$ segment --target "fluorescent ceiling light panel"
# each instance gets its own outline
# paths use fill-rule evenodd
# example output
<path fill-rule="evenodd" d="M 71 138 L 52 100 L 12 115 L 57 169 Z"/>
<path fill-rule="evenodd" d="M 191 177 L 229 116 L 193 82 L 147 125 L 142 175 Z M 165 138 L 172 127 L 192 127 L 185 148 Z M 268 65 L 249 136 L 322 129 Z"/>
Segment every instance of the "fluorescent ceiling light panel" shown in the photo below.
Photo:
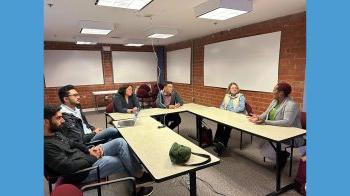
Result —
<path fill-rule="evenodd" d="M 229 9 L 225 8 L 220 8 L 216 9 L 203 15 L 199 16 L 199 18 L 203 18 L 217 20 L 225 20 L 242 14 L 247 13 L 246 11 L 242 11 Z"/>
<path fill-rule="evenodd" d="M 148 38 L 150 38 L 165 39 L 171 37 L 177 34 L 177 30 L 172 28 L 162 27 L 158 27 L 160 28 L 156 28 L 149 30 L 149 31 L 147 35 Z"/>
<path fill-rule="evenodd" d="M 96 38 L 86 37 L 81 36 L 77 36 L 76 38 L 75 36 L 76 44 L 81 45 L 93 45 L 97 44 L 97 40 Z"/>
<path fill-rule="evenodd" d="M 86 28 L 82 28 L 81 30 L 81 34 L 90 34 L 101 35 L 105 35 L 109 34 L 112 30 L 96 29 Z"/>
<path fill-rule="evenodd" d="M 80 31 L 81 34 L 88 34 L 101 35 L 105 35 L 109 34 L 113 29 L 114 31 L 114 26 L 112 23 L 95 21 L 80 21 L 79 25 L 81 30 Z"/>
<path fill-rule="evenodd" d="M 140 39 L 128 39 L 124 41 L 124 45 L 126 46 L 130 46 L 139 47 L 144 45 L 145 41 L 146 40 Z"/>
<path fill-rule="evenodd" d="M 96 5 L 103 6 L 115 7 L 120 8 L 131 9 L 140 10 L 142 9 L 154 0 L 97 0 Z"/>
<path fill-rule="evenodd" d="M 155 33 L 153 34 L 148 36 L 148 38 L 151 38 L 164 39 L 174 36 L 173 34 L 165 34 L 159 33 Z"/>
<path fill-rule="evenodd" d="M 94 45 L 98 43 L 96 42 L 82 41 L 81 41 L 76 41 L 76 44 L 81 45 Z"/>
<path fill-rule="evenodd" d="M 128 43 L 130 44 L 125 44 L 125 46 L 139 47 L 143 46 L 145 44 L 138 44 Z"/>
<path fill-rule="evenodd" d="M 252 11 L 252 0 L 210 0 L 208 1 L 203 3 L 199 5 L 194 8 L 196 17 L 201 18 L 217 20 L 224 20 L 247 13 L 251 11 Z"/>

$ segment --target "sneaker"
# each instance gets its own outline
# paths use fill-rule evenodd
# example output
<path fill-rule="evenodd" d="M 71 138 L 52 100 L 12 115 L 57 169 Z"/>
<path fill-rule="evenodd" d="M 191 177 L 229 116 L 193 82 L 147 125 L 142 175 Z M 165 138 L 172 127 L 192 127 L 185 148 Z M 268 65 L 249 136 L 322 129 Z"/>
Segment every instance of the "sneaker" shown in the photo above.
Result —
<path fill-rule="evenodd" d="M 138 178 L 136 178 L 136 184 L 143 184 L 145 183 L 154 181 L 152 177 L 148 172 L 144 172 L 142 177 Z"/>
<path fill-rule="evenodd" d="M 136 195 L 139 196 L 148 196 L 152 194 L 153 192 L 153 187 L 151 186 L 147 187 L 142 187 L 138 190 L 140 191 L 137 191 Z"/>

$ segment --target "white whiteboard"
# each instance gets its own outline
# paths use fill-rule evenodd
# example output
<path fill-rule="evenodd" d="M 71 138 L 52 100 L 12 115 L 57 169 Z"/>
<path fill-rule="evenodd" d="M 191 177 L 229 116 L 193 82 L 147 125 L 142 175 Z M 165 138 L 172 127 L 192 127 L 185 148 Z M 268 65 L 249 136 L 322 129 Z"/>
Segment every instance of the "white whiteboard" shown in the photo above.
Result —
<path fill-rule="evenodd" d="M 104 84 L 102 62 L 101 55 L 101 51 L 93 51 L 71 50 L 45 50 L 44 55 L 44 69 L 45 81 L 46 87 L 58 87 L 63 86 L 68 84 L 77 85 L 85 85 Z"/>
<path fill-rule="evenodd" d="M 228 84 L 233 81 L 237 83 L 241 89 L 247 90 L 267 92 L 271 92 L 278 81 L 278 70 L 280 45 L 281 31 L 277 32 L 248 37 L 215 43 L 213 44 L 206 45 L 204 51 L 204 86 L 210 86 L 227 88 Z"/>
<path fill-rule="evenodd" d="M 172 82 L 190 84 L 191 74 L 191 48 L 186 48 L 184 49 L 167 52 L 167 80 Z"/>
<path fill-rule="evenodd" d="M 112 51 L 113 65 L 113 71 L 114 83 L 119 83 L 142 82 L 146 82 L 157 81 L 157 64 L 156 59 L 153 52 L 136 52 L 116 51 Z"/>

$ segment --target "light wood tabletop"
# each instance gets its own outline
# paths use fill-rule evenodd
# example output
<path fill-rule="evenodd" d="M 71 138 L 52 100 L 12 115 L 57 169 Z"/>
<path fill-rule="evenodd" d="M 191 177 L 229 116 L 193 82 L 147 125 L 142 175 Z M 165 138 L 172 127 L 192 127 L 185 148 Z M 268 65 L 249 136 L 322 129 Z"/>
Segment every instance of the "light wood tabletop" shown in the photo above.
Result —
<path fill-rule="evenodd" d="M 197 111 L 197 112 L 202 109 L 206 108 L 208 107 L 197 104 L 193 103 L 192 103 L 188 103 L 175 109 L 154 108 L 144 109 L 140 110 L 139 114 L 138 115 L 139 117 L 152 116 L 163 115 L 171 113 L 176 113 L 190 111 Z M 113 119 L 111 120 L 120 120 L 129 119 L 134 117 L 134 114 L 126 113 L 111 113 L 107 114 Z"/>
<path fill-rule="evenodd" d="M 205 118 L 219 122 L 241 130 L 261 137 L 278 142 L 286 140 L 305 134 L 306 130 L 300 128 L 290 127 L 286 127 L 266 125 L 258 125 L 250 122 L 246 115 L 232 112 L 218 108 L 212 107 L 207 107 L 198 111 L 190 111 Z"/>
<path fill-rule="evenodd" d="M 150 117 L 141 117 L 136 122 L 135 126 L 131 127 L 119 128 L 118 129 L 123 137 L 146 168 L 158 182 L 163 181 L 178 176 L 216 164 L 220 163 L 220 159 L 209 153 L 203 149 L 166 127 L 162 128 L 157 128 L 162 124 Z M 193 152 L 210 155 L 212 161 L 204 165 L 196 166 L 183 166 L 174 164 L 170 161 L 169 150 L 174 142 L 190 147 Z M 187 162 L 188 164 L 201 162 L 205 159 L 192 154 L 190 160 Z M 116 125 L 117 121 L 113 121 L 114 125 Z"/>
<path fill-rule="evenodd" d="M 176 109 L 168 109 L 156 108 L 144 109 L 139 112 L 139 117 L 144 117 L 162 115 L 170 113 L 189 112 L 217 122 L 222 123 L 227 125 L 241 130 L 261 137 L 270 140 L 278 142 L 286 140 L 300 136 L 306 134 L 306 130 L 300 128 L 290 127 L 285 127 L 266 125 L 257 125 L 248 121 L 247 116 L 243 114 L 240 114 L 214 107 L 208 107 L 193 103 L 188 103 Z M 135 114 L 119 113 L 110 113 L 109 116 L 114 120 L 120 120 L 133 118 Z"/>

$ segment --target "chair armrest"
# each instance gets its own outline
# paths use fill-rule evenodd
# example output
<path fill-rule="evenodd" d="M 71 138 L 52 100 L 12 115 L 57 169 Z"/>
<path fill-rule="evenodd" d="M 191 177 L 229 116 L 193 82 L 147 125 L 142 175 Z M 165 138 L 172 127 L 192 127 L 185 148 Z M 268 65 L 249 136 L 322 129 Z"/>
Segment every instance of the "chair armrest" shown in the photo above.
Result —
<path fill-rule="evenodd" d="M 97 140 L 84 144 L 87 146 L 94 146 L 105 143 L 107 141 L 104 139 L 100 139 L 102 140 Z"/>
<path fill-rule="evenodd" d="M 108 181 L 97 183 L 95 183 L 83 186 L 81 189 L 82 191 L 86 191 L 100 187 L 104 185 L 105 185 L 121 182 L 127 181 L 131 181 L 132 183 L 133 190 L 133 194 L 136 194 L 136 182 L 134 177 L 124 177 L 126 178 L 122 178 Z"/>
<path fill-rule="evenodd" d="M 99 170 L 99 166 L 93 166 L 91 167 L 90 167 L 83 169 L 77 171 L 69 175 L 72 175 L 82 173 L 96 169 Z"/>

